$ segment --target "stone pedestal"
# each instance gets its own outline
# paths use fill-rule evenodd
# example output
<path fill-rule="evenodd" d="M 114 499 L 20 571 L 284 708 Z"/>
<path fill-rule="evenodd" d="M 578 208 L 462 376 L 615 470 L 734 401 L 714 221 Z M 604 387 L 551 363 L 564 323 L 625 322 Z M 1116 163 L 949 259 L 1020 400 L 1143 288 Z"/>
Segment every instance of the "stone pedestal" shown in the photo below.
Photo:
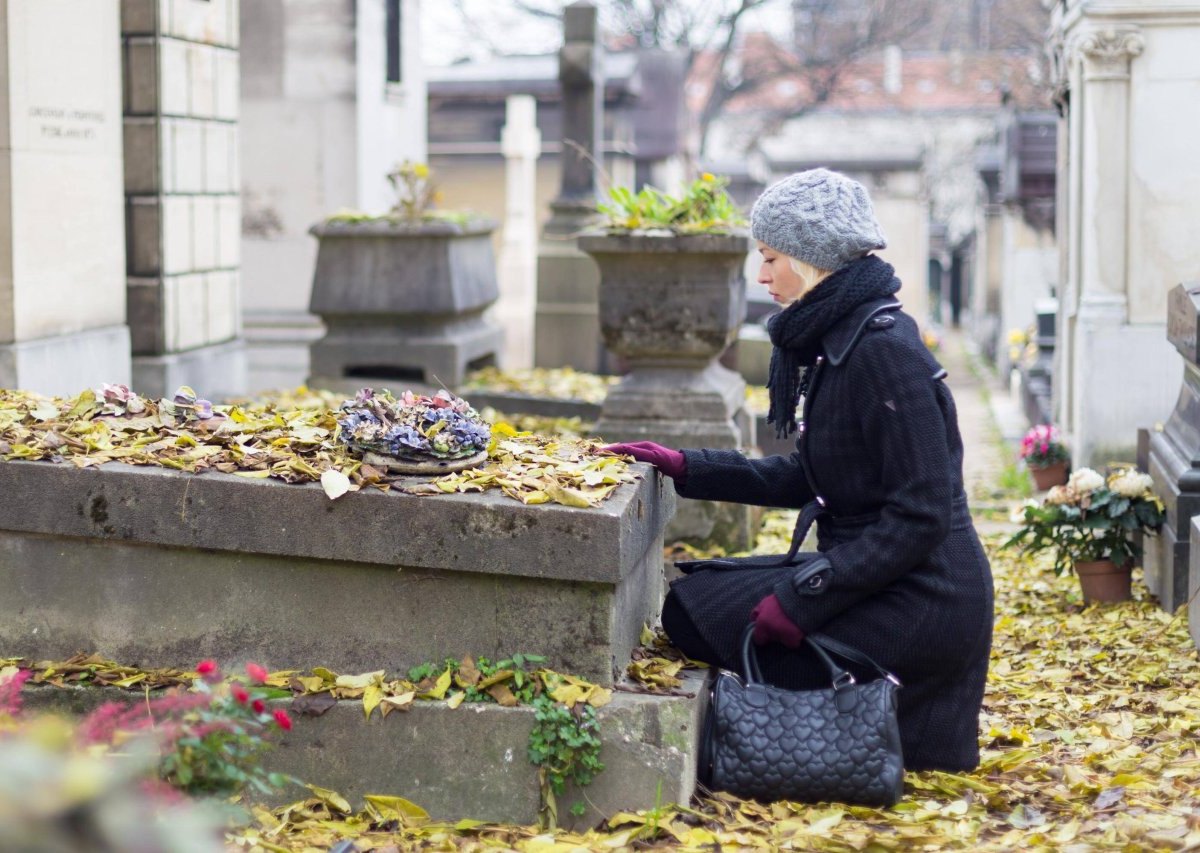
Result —
<path fill-rule="evenodd" d="M 1154 489 L 1166 506 L 1166 523 L 1158 537 L 1144 537 L 1144 567 L 1147 585 L 1158 597 L 1163 608 L 1172 612 L 1188 600 L 1198 587 L 1194 578 L 1189 585 L 1190 536 L 1189 521 L 1200 512 L 1200 364 L 1197 341 L 1200 330 L 1200 282 L 1178 285 L 1170 294 L 1167 338 L 1183 359 L 1183 381 L 1175 408 L 1166 423 L 1143 431 L 1144 459 L 1138 459 L 1154 480 Z"/>
<path fill-rule="evenodd" d="M 130 355 L 125 303 L 125 228 L 123 212 L 120 2 L 105 0 L 80 5 L 64 0 L 12 0 L 0 6 L 0 171 L 0 386 L 67 396 L 104 382 L 130 382 Z"/>
<path fill-rule="evenodd" d="M 310 346 L 311 387 L 341 387 L 346 379 L 396 383 L 415 382 L 426 386 L 457 387 L 469 370 L 495 365 L 503 340 L 503 331 L 483 313 L 499 296 L 490 236 L 496 225 L 488 220 L 460 225 L 443 221 L 408 226 L 379 221 L 359 223 L 325 223 L 311 229 L 320 242 L 309 310 L 325 322 L 326 334 Z"/>
<path fill-rule="evenodd" d="M 600 326 L 607 348 L 627 362 L 629 371 L 607 396 L 594 432 L 611 442 L 650 440 L 672 447 L 742 448 L 752 444 L 752 430 L 745 409 L 745 380 L 717 361 L 738 332 L 744 312 L 744 282 L 742 270 L 749 243 L 744 235 L 711 234 L 680 236 L 656 236 L 633 234 L 596 234 L 580 237 L 580 248 L 591 254 L 601 271 Z M 715 540 L 730 548 L 745 548 L 752 542 L 755 513 L 746 506 L 684 499 L 667 531 L 668 539 Z"/>
<path fill-rule="evenodd" d="M 610 373 L 611 369 L 600 336 L 597 307 L 599 280 L 599 272 L 591 258 L 579 250 L 572 235 L 546 233 L 540 244 L 537 265 L 537 293 L 534 347 L 534 366 L 553 369 L 563 367 L 591 373 Z M 594 221 L 594 214 L 579 220 L 582 228 Z"/>

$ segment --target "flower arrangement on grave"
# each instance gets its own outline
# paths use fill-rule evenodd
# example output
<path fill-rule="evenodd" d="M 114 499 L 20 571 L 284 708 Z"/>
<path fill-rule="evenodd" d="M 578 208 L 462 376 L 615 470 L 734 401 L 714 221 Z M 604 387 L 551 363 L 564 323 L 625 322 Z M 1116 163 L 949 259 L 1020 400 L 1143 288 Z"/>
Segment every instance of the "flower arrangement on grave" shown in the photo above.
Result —
<path fill-rule="evenodd" d="M 681 196 L 673 196 L 647 185 L 636 193 L 626 187 L 612 187 L 609 191 L 609 201 L 596 207 L 606 218 L 603 225 L 609 232 L 646 231 L 668 231 L 673 234 L 728 233 L 742 228 L 746 223 L 743 213 L 725 190 L 729 179 L 705 173 L 685 187 Z"/>
<path fill-rule="evenodd" d="M 481 454 L 486 455 L 492 429 L 465 400 L 441 389 L 432 397 L 405 391 L 397 399 L 388 392 L 364 388 L 353 399 L 342 404 L 338 412 L 338 438 L 352 451 L 369 460 L 421 463 L 471 459 L 480 461 Z"/>
<path fill-rule="evenodd" d="M 1128 597 L 1128 577 L 1134 560 L 1141 557 L 1142 550 L 1134 538 L 1135 533 L 1154 534 L 1163 526 L 1165 515 L 1164 505 L 1154 492 L 1152 478 L 1131 466 L 1117 466 L 1106 476 L 1090 468 L 1082 468 L 1072 473 L 1067 483 L 1051 488 L 1041 503 L 1029 502 L 1023 510 L 1023 525 L 1003 544 L 1004 548 L 1018 548 L 1026 554 L 1049 552 L 1054 556 L 1054 573 L 1075 571 L 1082 579 L 1097 574 L 1120 576 L 1116 583 L 1124 588 L 1113 598 L 1089 594 L 1085 582 L 1085 596 L 1102 600 L 1117 600 Z"/>
<path fill-rule="evenodd" d="M 1065 483 L 1070 456 L 1068 449 L 1061 439 L 1059 431 L 1053 425 L 1039 424 L 1032 427 L 1022 438 L 1019 453 L 1027 468 L 1032 472 L 1038 488 L 1043 490 Z"/>

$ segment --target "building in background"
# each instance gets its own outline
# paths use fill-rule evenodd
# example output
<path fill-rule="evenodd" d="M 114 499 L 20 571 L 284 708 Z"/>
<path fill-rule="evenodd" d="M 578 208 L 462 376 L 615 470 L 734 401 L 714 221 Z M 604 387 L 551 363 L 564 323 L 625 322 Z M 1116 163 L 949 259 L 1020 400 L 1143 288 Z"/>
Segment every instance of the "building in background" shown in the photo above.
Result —
<path fill-rule="evenodd" d="M 849 64 L 841 71 L 837 90 L 825 101 L 790 118 L 791 107 L 803 93 L 805 81 L 784 76 L 751 96 L 733 99 L 709 128 L 703 164 L 713 171 L 733 170 L 734 184 L 748 201 L 764 185 L 799 170 L 823 166 L 847 173 L 867 185 L 889 244 L 880 255 L 895 266 L 904 286 L 898 296 L 921 324 L 956 324 L 971 316 L 980 189 L 976 149 L 995 140 L 1014 108 L 1041 102 L 1029 56 L 1020 51 L 906 51 L 895 44 Z M 776 49 L 761 39 L 746 39 L 744 51 Z M 750 287 L 751 303 L 759 295 Z"/>
<path fill-rule="evenodd" d="M 1057 151 L 1057 114 L 1050 110 L 1011 111 L 1002 114 L 997 123 L 995 141 L 979 147 L 976 164 L 983 184 L 975 229 L 975 263 L 971 294 L 970 331 L 986 356 L 995 364 L 1001 376 L 1008 376 L 1016 366 L 1026 371 L 1034 354 L 1028 347 L 1030 330 L 1039 314 L 1053 313 L 1058 289 L 1058 252 L 1054 234 Z M 1038 404 L 1039 421 L 1048 420 L 1048 399 Z M 1053 330 L 1043 328 L 1035 337 L 1053 337 Z"/>
<path fill-rule="evenodd" d="M 1195 281 L 1200 267 L 1200 242 L 1194 238 L 1195 224 L 1200 218 L 1200 163 L 1194 145 L 1200 117 L 1194 107 L 1200 100 L 1200 8 L 1193 2 L 1150 0 L 1135 4 L 1113 0 L 1063 0 L 1055 6 L 1053 40 L 1061 109 L 1058 207 L 1061 272 L 1054 392 L 1056 416 L 1073 443 L 1073 463 L 1083 465 L 1135 459 L 1136 428 L 1166 421 L 1180 392 L 1182 363 L 1167 338 L 1168 293 L 1180 283 Z"/>
<path fill-rule="evenodd" d="M 312 2 L 308 0 L 254 0 L 242 3 L 241 22 L 243 51 L 241 85 L 244 319 L 253 388 L 296 386 L 308 375 L 308 343 L 321 335 L 320 323 L 307 311 L 317 248 L 308 228 L 341 208 L 384 213 L 395 203 L 386 175 L 405 159 L 422 163 L 426 158 L 426 82 L 420 54 L 420 0 L 358 0 L 354 2 Z"/>

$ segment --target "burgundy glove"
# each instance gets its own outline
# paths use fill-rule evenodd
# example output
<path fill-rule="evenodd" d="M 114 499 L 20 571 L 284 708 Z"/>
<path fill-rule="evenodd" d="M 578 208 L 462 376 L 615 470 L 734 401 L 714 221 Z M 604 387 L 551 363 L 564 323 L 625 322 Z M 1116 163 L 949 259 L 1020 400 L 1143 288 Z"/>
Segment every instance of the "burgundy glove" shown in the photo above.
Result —
<path fill-rule="evenodd" d="M 608 452 L 633 456 L 637 461 L 649 463 L 656 467 L 665 475 L 673 479 L 686 478 L 687 470 L 686 457 L 678 450 L 670 449 L 651 441 L 616 444 L 606 446 L 602 449 Z"/>
<path fill-rule="evenodd" d="M 773 642 L 778 642 L 788 648 L 793 649 L 799 648 L 805 636 L 803 631 L 793 623 L 783 610 L 777 596 L 772 593 L 761 600 L 751 612 L 750 617 L 754 624 L 753 641 L 756 645 L 764 645 Z"/>

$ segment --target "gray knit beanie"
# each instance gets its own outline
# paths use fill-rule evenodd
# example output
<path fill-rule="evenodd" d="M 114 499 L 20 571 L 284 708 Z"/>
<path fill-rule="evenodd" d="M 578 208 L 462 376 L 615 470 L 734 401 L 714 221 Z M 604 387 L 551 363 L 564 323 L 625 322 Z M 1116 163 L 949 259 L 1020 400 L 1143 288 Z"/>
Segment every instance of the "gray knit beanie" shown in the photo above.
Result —
<path fill-rule="evenodd" d="M 822 270 L 835 271 L 872 250 L 886 248 L 886 240 L 875 217 L 867 191 L 861 184 L 840 174 L 821 167 L 791 175 L 768 187 L 755 202 L 751 215 L 751 235 L 776 251 L 806 262 Z"/>

